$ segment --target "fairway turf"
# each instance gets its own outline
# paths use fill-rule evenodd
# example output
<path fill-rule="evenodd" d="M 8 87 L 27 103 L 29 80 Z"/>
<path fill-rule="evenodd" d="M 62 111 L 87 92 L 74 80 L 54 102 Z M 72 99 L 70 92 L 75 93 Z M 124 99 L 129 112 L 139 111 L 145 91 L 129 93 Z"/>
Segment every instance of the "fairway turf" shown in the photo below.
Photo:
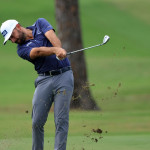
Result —
<path fill-rule="evenodd" d="M 87 47 L 101 43 L 104 35 L 108 34 L 110 37 L 110 41 L 102 47 L 92 49 L 85 52 L 89 83 L 92 94 L 97 103 L 101 107 L 101 112 L 93 111 L 86 112 L 72 110 L 70 113 L 70 124 L 67 147 L 67 150 L 143 150 L 148 150 L 150 147 L 150 92 L 150 48 L 149 44 L 150 26 L 150 0 L 145 0 L 141 1 L 137 0 L 79 0 L 80 8 L 83 45 Z M 31 150 L 32 144 L 32 123 L 31 119 L 32 105 L 32 100 L 34 89 L 34 81 L 37 75 L 34 69 L 33 65 L 19 58 L 16 52 L 16 45 L 8 42 L 6 46 L 0 45 L 0 85 L 0 150 Z M 20 21 L 21 25 L 26 26 L 32 25 L 40 17 L 46 18 L 56 29 L 54 1 L 46 0 L 42 2 L 40 1 L 30 0 L 30 4 L 24 0 L 20 1 L 16 0 L 2 0 L 1 5 L 7 7 L 1 7 L 0 13 L 1 23 L 7 19 L 15 19 Z M 53 112 L 50 112 L 48 120 L 45 126 L 45 150 L 54 149 L 54 139 L 55 133 Z M 92 129 L 99 129 L 103 130 L 102 134 L 93 133 Z M 0 35 L 0 42 L 3 43 L 3 39 Z M 96 143 L 95 139 L 99 140 Z"/>
<path fill-rule="evenodd" d="M 150 111 L 146 111 L 120 112 L 96 112 L 70 111 L 70 126 L 68 139 L 67 150 L 83 150 L 83 148 L 86 150 L 100 150 L 98 149 L 109 150 L 110 148 L 113 150 L 117 149 L 130 150 L 148 150 L 150 143 L 150 132 L 149 128 L 150 124 L 149 115 L 150 115 Z M 0 131 L 0 150 L 18 150 L 21 148 L 22 150 L 31 149 L 32 144 L 31 133 L 31 123 L 30 112 L 28 113 L 23 112 L 17 113 L 11 114 L 13 113 L 5 113 L 1 112 L 0 118 L 1 122 L 1 127 L 4 129 Z M 53 112 L 50 112 L 48 120 L 45 126 L 45 132 L 46 130 L 45 139 L 45 149 L 53 149 L 54 145 L 54 123 Z M 104 132 L 100 134 L 92 132 L 92 129 L 96 129 L 99 128 Z M 97 142 L 94 140 L 97 139 Z M 51 128 L 51 130 L 48 129 Z"/>
<path fill-rule="evenodd" d="M 130 150 L 148 150 L 150 143 L 150 132 L 149 128 L 150 124 L 149 115 L 150 115 L 150 111 L 140 111 L 116 112 L 92 112 L 74 111 L 70 111 L 70 124 L 68 140 L 67 149 L 70 150 L 83 150 L 83 148 L 86 150 L 97 150 L 101 149 L 108 150 L 111 148 L 113 150 L 117 149 Z M 31 133 L 31 112 L 27 113 L 25 112 L 7 113 L 1 112 L 0 118 L 1 122 L 1 127 L 4 130 L 0 130 L 0 150 L 18 150 L 21 148 L 22 150 L 31 149 L 32 144 Z M 45 150 L 53 149 L 54 143 L 54 131 L 55 133 L 54 125 L 54 121 L 53 112 L 50 112 L 47 122 L 45 126 Z M 93 130 L 98 128 L 103 131 L 101 134 L 92 132 Z M 51 128 L 51 130 L 48 129 Z M 97 141 L 94 140 L 97 139 Z"/>
<path fill-rule="evenodd" d="M 67 149 L 70 150 L 102 150 L 100 149 L 107 150 L 120 150 L 118 149 L 127 150 L 149 150 L 150 144 L 150 135 L 115 135 L 111 136 L 106 136 L 102 139 L 98 140 L 98 142 L 95 142 L 83 136 L 69 136 L 68 140 Z M 0 147 L 1 149 L 2 150 L 20 150 L 20 146 L 22 150 L 32 149 L 31 148 L 32 145 L 31 140 L 33 139 L 29 138 L 21 138 L 17 139 L 14 139 L 0 140 L 1 145 Z M 54 149 L 54 144 L 53 146 L 54 140 L 54 138 L 52 137 L 48 138 L 47 136 L 45 139 L 45 146 L 44 144 L 45 150 Z M 2 145 L 4 146 L 2 147 L 1 147 Z"/>
<path fill-rule="evenodd" d="M 134 110 L 132 111 L 116 111 L 98 112 L 70 111 L 70 125 L 68 139 L 67 150 L 98 150 L 102 148 L 104 150 L 109 150 L 110 148 L 113 150 L 119 149 L 128 150 L 148 150 L 150 145 L 150 127 L 149 129 L 150 123 L 149 117 L 150 115 L 150 111 L 143 110 L 141 111 Z M 0 150 L 18 150 L 21 148 L 22 150 L 31 149 L 32 145 L 32 136 L 31 132 L 32 128 L 31 121 L 31 111 L 27 112 L 23 111 L 6 111 L 4 110 L 0 112 L 1 127 L 0 134 Z M 47 122 L 45 126 L 45 150 L 53 149 L 54 145 L 54 135 L 55 133 L 53 112 L 50 112 Z M 99 129 L 103 130 L 102 134 L 94 133 L 92 129 Z M 94 140 L 97 139 L 97 142 Z"/>

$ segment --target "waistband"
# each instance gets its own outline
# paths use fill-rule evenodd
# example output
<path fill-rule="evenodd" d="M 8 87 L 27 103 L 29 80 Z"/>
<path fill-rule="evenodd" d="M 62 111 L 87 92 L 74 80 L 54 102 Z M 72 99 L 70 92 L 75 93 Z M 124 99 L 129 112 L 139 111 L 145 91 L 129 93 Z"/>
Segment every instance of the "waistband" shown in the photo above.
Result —
<path fill-rule="evenodd" d="M 69 67 L 65 67 L 57 70 L 48 71 L 44 73 L 41 73 L 38 75 L 43 76 L 53 76 L 61 74 L 67 71 L 71 70 L 71 66 L 67 66 Z"/>

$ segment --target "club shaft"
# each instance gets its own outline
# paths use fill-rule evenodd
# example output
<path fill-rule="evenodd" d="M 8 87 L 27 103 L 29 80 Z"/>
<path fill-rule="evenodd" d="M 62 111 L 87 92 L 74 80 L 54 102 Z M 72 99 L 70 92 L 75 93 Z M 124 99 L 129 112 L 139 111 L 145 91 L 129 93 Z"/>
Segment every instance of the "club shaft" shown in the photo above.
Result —
<path fill-rule="evenodd" d="M 77 50 L 70 52 L 67 53 L 67 55 L 69 55 L 82 51 L 96 47 L 103 45 L 105 43 L 103 43 L 89 47 Z"/>

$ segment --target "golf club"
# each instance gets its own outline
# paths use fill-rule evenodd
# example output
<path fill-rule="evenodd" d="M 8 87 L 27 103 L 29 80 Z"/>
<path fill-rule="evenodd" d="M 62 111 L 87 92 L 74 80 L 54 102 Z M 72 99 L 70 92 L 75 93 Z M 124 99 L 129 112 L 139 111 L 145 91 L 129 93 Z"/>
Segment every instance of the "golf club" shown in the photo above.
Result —
<path fill-rule="evenodd" d="M 70 52 L 67 53 L 67 55 L 69 55 L 82 51 L 96 47 L 101 46 L 105 44 L 109 41 L 110 37 L 107 35 L 105 35 L 102 43 L 100 44 L 89 47 L 77 50 Z"/>

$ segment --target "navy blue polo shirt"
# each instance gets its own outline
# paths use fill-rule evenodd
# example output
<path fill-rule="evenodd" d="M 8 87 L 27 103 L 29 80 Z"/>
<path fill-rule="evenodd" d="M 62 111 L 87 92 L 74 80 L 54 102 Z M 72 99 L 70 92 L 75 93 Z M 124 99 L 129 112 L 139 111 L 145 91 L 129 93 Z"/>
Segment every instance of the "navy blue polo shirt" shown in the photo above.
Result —
<path fill-rule="evenodd" d="M 41 73 L 48 72 L 46 71 L 56 70 L 65 67 L 70 66 L 70 62 L 69 62 L 68 58 L 61 60 L 56 59 L 56 55 L 46 56 L 39 57 L 33 60 L 30 57 L 30 50 L 31 52 L 32 48 L 39 47 L 52 47 L 52 45 L 49 40 L 45 37 L 45 33 L 50 30 L 54 30 L 50 23 L 46 20 L 44 18 L 40 18 L 31 26 L 30 26 L 26 28 L 32 30 L 32 32 L 34 39 L 29 40 L 24 43 L 25 44 L 20 45 L 18 44 L 17 48 L 18 48 L 17 52 L 20 57 L 24 59 L 29 61 L 29 62 L 33 63 L 38 74 Z"/>

